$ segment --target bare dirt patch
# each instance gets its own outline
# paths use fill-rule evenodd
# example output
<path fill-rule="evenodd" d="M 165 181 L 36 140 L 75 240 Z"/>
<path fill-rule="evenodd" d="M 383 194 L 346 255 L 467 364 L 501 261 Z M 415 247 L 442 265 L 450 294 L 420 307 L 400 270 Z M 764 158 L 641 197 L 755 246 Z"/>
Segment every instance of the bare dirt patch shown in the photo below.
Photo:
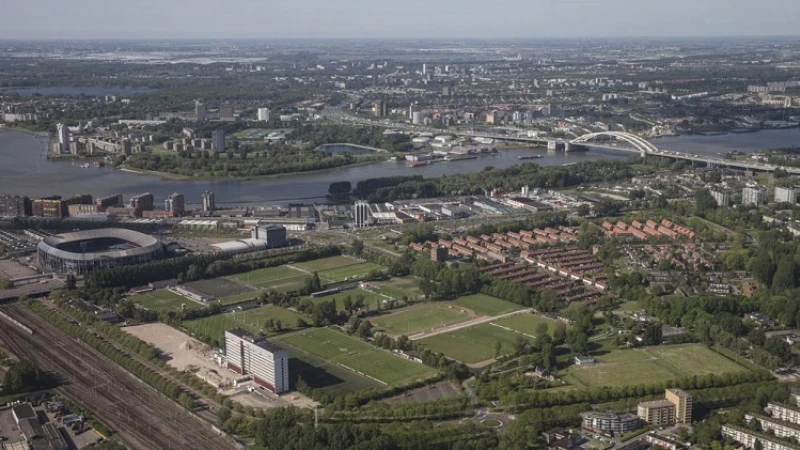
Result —
<path fill-rule="evenodd" d="M 179 370 L 191 372 L 213 384 L 220 386 L 233 383 L 235 374 L 218 365 L 213 361 L 214 349 L 207 345 L 176 329 L 160 322 L 122 328 L 123 330 L 136 337 L 157 347 L 164 353 L 169 365 Z"/>

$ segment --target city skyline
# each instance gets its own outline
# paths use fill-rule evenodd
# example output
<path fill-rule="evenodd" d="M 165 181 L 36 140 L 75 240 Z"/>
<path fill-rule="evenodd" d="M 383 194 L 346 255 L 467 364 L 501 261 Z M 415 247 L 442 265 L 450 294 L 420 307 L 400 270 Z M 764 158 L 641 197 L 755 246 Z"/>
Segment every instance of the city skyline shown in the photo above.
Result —
<path fill-rule="evenodd" d="M 263 3 L 249 0 L 214 3 L 203 0 L 178 0 L 167 3 L 150 0 L 125 0 L 111 3 L 94 0 L 74 0 L 67 9 L 57 0 L 38 0 L 33 2 L 6 4 L 0 22 L 0 39 L 140 39 L 240 38 L 259 39 L 432 38 L 436 39 L 477 38 L 662 37 L 737 36 L 794 36 L 798 34 L 793 22 L 800 12 L 800 5 L 792 0 L 765 0 L 756 8 L 746 0 L 696 2 L 680 0 L 670 3 L 668 8 L 656 2 L 645 8 L 635 0 L 612 0 L 599 7 L 597 3 L 581 0 L 561 2 L 504 0 L 499 2 L 467 4 L 446 0 L 430 4 L 416 1 L 390 4 L 363 0 L 328 2 L 313 0 L 294 2 L 279 0 L 266 7 Z"/>

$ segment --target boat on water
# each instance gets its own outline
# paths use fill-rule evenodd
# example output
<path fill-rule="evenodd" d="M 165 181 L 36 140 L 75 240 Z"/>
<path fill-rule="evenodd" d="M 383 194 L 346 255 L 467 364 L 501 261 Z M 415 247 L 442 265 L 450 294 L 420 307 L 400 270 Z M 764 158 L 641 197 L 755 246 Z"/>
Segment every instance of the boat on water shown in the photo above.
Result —
<path fill-rule="evenodd" d="M 430 164 L 430 160 L 425 160 L 423 161 L 409 161 L 408 164 L 411 168 L 426 166 Z"/>
<path fill-rule="evenodd" d="M 543 158 L 543 155 L 521 155 L 517 157 L 519 158 L 517 159 L 521 160 L 536 159 Z"/>
<path fill-rule="evenodd" d="M 453 161 L 466 160 L 477 159 L 478 157 L 474 155 L 449 155 L 444 157 L 444 161 Z"/>

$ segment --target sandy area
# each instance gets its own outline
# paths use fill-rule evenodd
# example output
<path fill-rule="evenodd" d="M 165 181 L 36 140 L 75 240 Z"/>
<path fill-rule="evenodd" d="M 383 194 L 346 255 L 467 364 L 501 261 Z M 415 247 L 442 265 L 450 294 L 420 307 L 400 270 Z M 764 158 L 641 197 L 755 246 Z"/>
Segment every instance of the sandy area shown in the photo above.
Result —
<path fill-rule="evenodd" d="M 160 323 L 152 323 L 136 326 L 124 327 L 123 330 L 144 341 L 154 345 L 163 351 L 165 356 L 169 358 L 168 364 L 179 370 L 192 372 L 211 383 L 219 386 L 233 382 L 235 374 L 216 364 L 212 358 L 214 351 L 211 347 L 170 326 Z"/>

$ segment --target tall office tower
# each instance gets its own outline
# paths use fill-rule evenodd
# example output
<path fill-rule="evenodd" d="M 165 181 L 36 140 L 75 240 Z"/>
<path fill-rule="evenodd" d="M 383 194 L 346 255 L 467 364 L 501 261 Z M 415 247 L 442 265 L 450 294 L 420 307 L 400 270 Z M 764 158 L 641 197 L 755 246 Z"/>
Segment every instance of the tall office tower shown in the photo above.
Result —
<path fill-rule="evenodd" d="M 214 130 L 212 133 L 212 150 L 216 153 L 221 153 L 225 151 L 225 134 L 224 130 Z"/>
<path fill-rule="evenodd" d="M 215 210 L 215 197 L 214 192 L 210 191 L 205 191 L 202 195 L 202 200 L 203 212 L 206 214 L 212 214 Z"/>
<path fill-rule="evenodd" d="M 427 66 L 428 65 L 424 64 L 422 66 L 422 74 L 425 75 L 427 74 Z"/>
<path fill-rule="evenodd" d="M 258 108 L 258 113 L 257 111 L 258 116 L 258 120 L 264 122 L 268 122 L 270 117 L 270 110 L 267 108 Z"/>
<path fill-rule="evenodd" d="M 64 153 L 69 152 L 70 148 L 70 133 L 69 129 L 67 125 L 62 123 L 57 124 L 57 129 L 59 149 L 59 153 Z"/>

